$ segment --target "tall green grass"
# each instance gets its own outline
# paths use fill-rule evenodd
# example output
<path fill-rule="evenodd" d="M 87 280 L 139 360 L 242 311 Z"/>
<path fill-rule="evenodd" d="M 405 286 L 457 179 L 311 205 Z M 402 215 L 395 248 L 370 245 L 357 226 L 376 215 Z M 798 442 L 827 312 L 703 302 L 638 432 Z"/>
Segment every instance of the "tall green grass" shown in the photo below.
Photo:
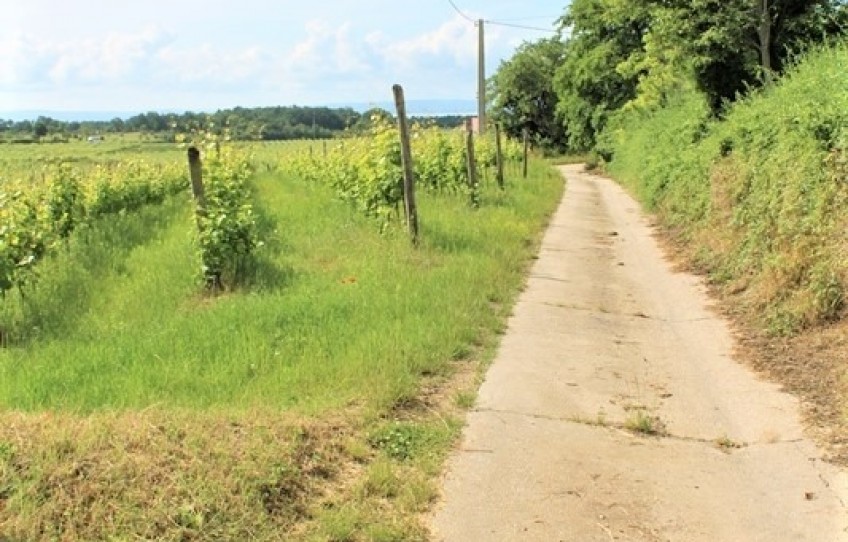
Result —
<path fill-rule="evenodd" d="M 74 238 L 67 250 L 44 265 L 38 285 L 22 299 L 10 297 L 4 301 L 0 320 L 9 337 L 8 346 L 0 351 L 0 407 L 7 409 L 91 411 L 150 407 L 239 410 L 270 407 L 316 413 L 354 405 L 379 411 L 415 395 L 422 375 L 447 373 L 451 360 L 464 358 L 484 334 L 504 325 L 501 304 L 513 299 L 539 231 L 558 200 L 563 182 L 540 162 L 532 180 L 514 183 L 503 193 L 488 185 L 481 210 L 471 210 L 462 198 L 423 194 L 420 203 L 422 245 L 416 250 L 399 230 L 380 235 L 379 228 L 320 187 L 267 172 L 256 179 L 256 196 L 267 239 L 249 286 L 214 298 L 203 294 L 196 275 L 197 264 L 191 236 L 191 206 L 187 198 L 177 198 L 163 207 L 116 218 Z"/>
<path fill-rule="evenodd" d="M 776 84 L 733 105 L 722 120 L 710 119 L 703 98 L 693 91 L 679 95 L 667 108 L 649 113 L 632 113 L 619 117 L 605 136 L 604 143 L 613 155 L 608 170 L 631 187 L 692 249 L 695 260 L 717 281 L 744 295 L 742 299 L 749 315 L 776 333 L 787 333 L 842 317 L 848 286 L 848 261 L 845 257 L 848 198 L 848 46 L 843 43 L 812 52 Z"/>

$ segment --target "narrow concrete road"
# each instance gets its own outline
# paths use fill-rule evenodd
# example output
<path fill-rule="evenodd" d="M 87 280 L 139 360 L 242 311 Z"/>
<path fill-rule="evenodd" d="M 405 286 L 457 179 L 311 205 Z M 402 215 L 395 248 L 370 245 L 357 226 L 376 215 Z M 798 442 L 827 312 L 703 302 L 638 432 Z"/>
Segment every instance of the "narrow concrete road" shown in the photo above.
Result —
<path fill-rule="evenodd" d="M 516 306 L 498 354 L 479 393 L 477 404 L 469 415 L 461 446 L 450 460 L 441 502 L 431 522 L 434 541 L 658 541 L 749 542 L 805 541 L 826 542 L 848 540 L 848 476 L 820 460 L 819 450 L 801 434 L 797 401 L 732 360 L 733 338 L 726 323 L 710 311 L 706 292 L 696 277 L 671 271 L 636 203 L 612 181 L 585 173 L 577 166 L 564 168 L 568 189 L 545 237 L 527 287 Z M 646 435 L 633 428 L 664 433 L 660 436 Z"/>

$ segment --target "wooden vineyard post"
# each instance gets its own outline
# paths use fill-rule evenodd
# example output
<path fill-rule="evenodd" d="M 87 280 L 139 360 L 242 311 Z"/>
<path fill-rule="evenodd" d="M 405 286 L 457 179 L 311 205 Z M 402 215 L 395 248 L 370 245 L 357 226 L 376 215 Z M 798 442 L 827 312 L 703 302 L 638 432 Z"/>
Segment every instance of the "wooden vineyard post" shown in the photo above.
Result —
<path fill-rule="evenodd" d="M 502 146 L 500 124 L 495 123 L 496 153 L 497 170 L 496 177 L 498 187 L 502 190 L 504 190 L 504 170 Z"/>
<path fill-rule="evenodd" d="M 192 146 L 187 151 L 191 184 L 193 196 L 196 204 L 196 220 L 199 234 L 203 233 L 203 224 L 202 219 L 207 215 L 207 206 L 202 177 L 202 163 L 200 152 L 196 147 Z M 221 275 L 219 271 L 212 271 L 208 270 L 204 271 L 207 289 L 219 290 L 222 288 Z"/>
<path fill-rule="evenodd" d="M 401 146 L 401 155 L 403 171 L 403 186 L 404 206 L 408 230 L 413 244 L 418 244 L 418 220 L 415 193 L 413 167 L 403 88 L 396 83 L 393 88 Z"/>
<path fill-rule="evenodd" d="M 528 169 L 529 147 L 529 141 L 528 130 L 524 127 L 523 134 L 523 178 L 526 179 L 528 175 Z"/>
<path fill-rule="evenodd" d="M 202 163 L 199 150 L 192 145 L 187 151 L 192 192 L 196 203 L 196 211 L 198 218 L 206 215 L 206 204 L 205 193 L 202 178 Z"/>
<path fill-rule="evenodd" d="M 327 157 L 327 143 L 325 139 L 323 142 L 322 148 L 323 146 L 323 158 L 326 159 Z"/>
<path fill-rule="evenodd" d="M 474 145 L 473 125 L 470 118 L 466 123 L 466 152 L 467 164 L 468 180 L 471 197 L 471 204 L 475 207 L 479 207 L 478 183 L 477 174 L 477 168 Z"/>

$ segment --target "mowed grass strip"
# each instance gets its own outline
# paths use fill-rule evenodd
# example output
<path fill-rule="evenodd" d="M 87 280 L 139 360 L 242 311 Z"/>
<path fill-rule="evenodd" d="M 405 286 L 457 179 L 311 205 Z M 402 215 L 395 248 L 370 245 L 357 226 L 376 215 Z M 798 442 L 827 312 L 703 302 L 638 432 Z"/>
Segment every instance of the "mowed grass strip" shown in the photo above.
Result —
<path fill-rule="evenodd" d="M 11 295 L 2 305 L 2 326 L 8 344 L 0 353 L 0 540 L 427 540 L 419 518 L 435 498 L 442 461 L 461 428 L 455 409 L 470 405 L 471 388 L 450 388 L 452 373 L 477 370 L 503 328 L 545 224 L 562 191 L 562 180 L 540 161 L 527 181 L 513 179 L 504 193 L 489 184 L 484 187 L 482 209 L 472 211 L 464 197 L 421 194 L 422 243 L 416 250 L 400 230 L 380 234 L 377 225 L 334 198 L 327 188 L 265 172 L 254 180 L 267 242 L 246 286 L 213 298 L 202 292 L 191 235 L 191 205 L 187 198 L 102 223 L 74 238 L 66 251 L 42 267 L 40 283 L 23 300 Z"/>

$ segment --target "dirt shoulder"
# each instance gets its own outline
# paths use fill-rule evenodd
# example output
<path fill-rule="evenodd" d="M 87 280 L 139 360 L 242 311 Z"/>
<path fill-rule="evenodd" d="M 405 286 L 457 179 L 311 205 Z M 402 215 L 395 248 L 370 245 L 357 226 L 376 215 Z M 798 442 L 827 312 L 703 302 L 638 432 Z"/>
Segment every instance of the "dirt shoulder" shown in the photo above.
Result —
<path fill-rule="evenodd" d="M 826 460 L 843 467 L 848 466 L 848 318 L 825 327 L 804 330 L 793 336 L 783 337 L 768 334 L 750 318 L 750 312 L 743 310 L 746 302 L 743 295 L 732 288 L 710 283 L 704 272 L 695 265 L 691 256 L 691 247 L 681 241 L 674 231 L 657 227 L 656 238 L 677 269 L 700 275 L 707 283 L 710 297 L 716 301 L 715 308 L 731 324 L 736 341 L 735 358 L 760 373 L 767 379 L 781 385 L 784 390 L 798 397 L 806 433 L 824 450 Z"/>
<path fill-rule="evenodd" d="M 848 465 L 848 373 L 848 322 L 843 322 L 824 329 L 808 330 L 795 337 L 785 338 L 770 337 L 750 328 L 742 321 L 734 321 L 740 335 L 739 358 L 765 374 L 771 379 L 782 384 L 784 389 L 799 397 L 804 420 L 808 432 L 826 452 L 825 459 L 844 467 Z M 723 297 L 722 304 L 732 304 L 732 297 Z"/>

